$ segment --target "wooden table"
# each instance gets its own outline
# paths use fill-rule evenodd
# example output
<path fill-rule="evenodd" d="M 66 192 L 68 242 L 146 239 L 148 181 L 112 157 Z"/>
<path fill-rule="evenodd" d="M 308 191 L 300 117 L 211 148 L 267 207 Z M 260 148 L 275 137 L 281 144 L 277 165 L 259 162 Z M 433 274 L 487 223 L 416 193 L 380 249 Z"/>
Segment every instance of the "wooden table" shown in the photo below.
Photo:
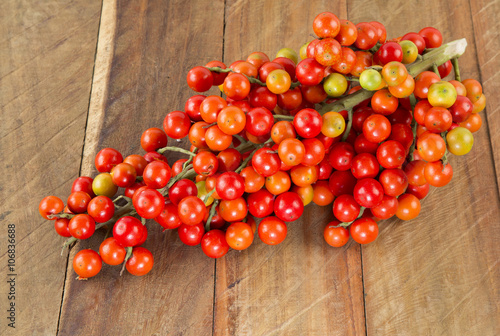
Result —
<path fill-rule="evenodd" d="M 402 1 L 267 1 L 197 0 L 189 1 L 49 0 L 45 1 L 7 0 L 0 2 L 0 109 L 2 118 L 0 152 L 3 163 L 0 191 L 1 245 L 0 335 L 421 335 L 500 335 L 498 254 L 499 250 L 500 92 L 500 0 Z M 200 248 L 185 247 L 174 232 L 161 233 L 160 226 L 150 223 L 150 237 L 145 246 L 153 250 L 156 268 L 145 277 L 119 276 L 120 267 L 105 267 L 99 276 L 88 281 L 76 281 L 70 262 L 77 249 L 98 247 L 99 239 L 83 242 L 61 257 L 59 248 L 64 240 L 56 235 L 50 222 L 41 219 L 36 208 L 43 197 L 50 194 L 67 198 L 74 177 L 95 173 L 92 157 L 103 147 L 114 147 L 126 154 L 141 153 L 139 137 L 145 128 L 160 126 L 167 112 L 181 108 L 192 93 L 185 80 L 188 69 L 215 59 L 228 63 L 246 57 L 251 51 L 263 51 L 272 57 L 282 46 L 297 49 L 311 38 L 313 17 L 326 9 L 355 22 L 378 20 L 386 25 L 390 38 L 431 25 L 441 30 L 446 41 L 465 37 L 470 45 L 460 61 L 462 76 L 482 80 L 488 101 L 481 130 L 475 134 L 474 150 L 465 157 L 451 159 L 455 175 L 448 187 L 433 189 L 423 204 L 420 218 L 408 222 L 385 220 L 376 243 L 361 247 L 353 242 L 339 249 L 329 247 L 322 238 L 323 227 L 331 217 L 331 209 L 308 206 L 301 221 L 289 224 L 289 235 L 283 244 L 271 248 L 258 240 L 245 252 L 232 251 L 217 262 L 204 256 Z M 7 224 L 16 225 L 16 329 L 7 327 Z"/>

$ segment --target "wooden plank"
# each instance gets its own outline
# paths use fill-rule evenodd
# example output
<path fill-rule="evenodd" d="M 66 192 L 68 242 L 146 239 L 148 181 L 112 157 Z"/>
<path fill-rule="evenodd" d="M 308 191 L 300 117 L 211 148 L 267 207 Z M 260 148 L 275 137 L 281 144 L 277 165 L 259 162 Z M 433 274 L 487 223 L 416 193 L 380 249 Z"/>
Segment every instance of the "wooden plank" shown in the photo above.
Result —
<path fill-rule="evenodd" d="M 0 272 L 2 276 L 0 283 L 2 320 L 0 327 L 0 335 L 54 335 L 56 331 L 65 275 L 66 259 L 59 255 L 63 239 L 54 232 L 53 223 L 42 219 L 38 213 L 38 204 L 42 198 L 51 194 L 60 196 L 64 200 L 69 194 L 73 178 L 78 176 L 84 136 L 101 5 L 99 1 L 0 1 L 0 95 L 0 156 L 2 160 L 2 173 L 0 177 L 0 217 L 2 224 L 0 235 Z M 16 258 L 14 272 L 8 268 L 7 240 L 8 224 L 16 224 Z M 15 302 L 16 316 L 15 329 L 8 327 L 7 312 L 10 302 Z M 7 274 L 15 273 L 15 298 L 11 301 L 8 296 Z"/>
<path fill-rule="evenodd" d="M 380 225 L 381 232 L 376 242 L 362 248 L 366 307 L 367 335 L 499 335 L 498 316 L 498 272 L 499 236 L 495 226 L 500 215 L 500 206 L 487 125 L 475 134 L 474 148 L 467 156 L 450 158 L 454 171 L 454 178 L 448 186 L 439 189 L 434 188 L 423 202 L 420 217 L 410 222 L 392 220 Z M 348 6 L 350 19 L 354 21 L 378 20 L 386 25 L 389 37 L 400 36 L 409 31 L 417 31 L 426 26 L 434 26 L 443 32 L 444 41 L 466 37 L 469 44 L 465 55 L 460 58 L 462 78 L 479 78 L 477 56 L 484 59 L 484 46 L 477 51 L 468 1 L 456 0 L 447 2 L 435 1 L 422 1 L 413 3 L 406 1 L 393 1 L 389 11 L 384 2 L 351 1 Z M 488 98 L 492 107 L 498 105 L 498 99 L 491 91 Z M 498 75 L 498 67 L 491 69 L 491 78 Z M 493 21 L 496 14 L 492 7 L 489 12 Z M 496 53 L 492 44 L 489 55 Z"/>
<path fill-rule="evenodd" d="M 500 186 L 498 183 L 500 180 L 500 134 L 498 130 L 500 127 L 500 107 L 498 95 L 500 88 L 500 60 L 498 57 L 500 50 L 500 35 L 499 31 L 500 25 L 498 18 L 500 11 L 500 1 L 489 0 L 491 1 L 479 0 L 481 1 L 470 1 L 471 11 L 473 22 L 473 30 L 477 45 L 480 76 L 483 87 L 483 91 L 487 98 L 486 113 L 482 114 L 484 124 L 488 127 L 491 145 L 492 146 L 497 178 L 497 185 L 500 193 Z"/>
<path fill-rule="evenodd" d="M 185 79 L 189 68 L 222 57 L 223 1 L 189 1 L 121 1 L 105 0 L 103 7 L 94 81 L 82 172 L 94 174 L 93 159 L 97 151 L 105 147 L 114 147 L 126 155 L 144 152 L 140 148 L 140 136 L 147 127 L 161 127 L 165 114 L 172 110 L 182 109 L 187 98 L 194 94 L 187 86 Z M 214 272 L 214 261 L 204 256 L 200 248 L 190 248 L 180 242 L 175 231 L 161 233 L 160 226 L 151 221 L 148 225 L 149 237 L 144 247 L 151 249 L 155 259 L 154 269 L 146 277 L 137 277 L 127 274 L 119 277 L 120 267 L 104 267 L 99 276 L 85 282 L 76 281 L 74 271 L 69 267 L 60 325 L 60 335 L 127 335 L 131 334 L 156 335 L 210 335 L 212 331 Z M 82 243 L 72 250 L 70 259 L 80 249 L 89 247 L 98 248 L 100 241 L 94 240 Z M 172 164 L 177 156 L 169 156 L 169 160 Z"/>
<path fill-rule="evenodd" d="M 324 241 L 322 233 L 325 225 L 332 219 L 331 207 L 320 208 L 312 205 L 307 207 L 302 220 L 290 224 L 287 239 L 278 246 L 267 246 L 257 238 L 250 248 L 242 252 L 232 251 L 216 262 L 215 335 L 361 335 L 365 334 L 360 255 L 359 247 L 356 243 L 340 249 L 330 248 Z M 339 17 L 346 18 L 345 3 L 297 1 L 289 2 L 266 1 L 258 2 L 226 1 L 225 59 L 226 64 L 245 57 L 253 51 L 263 51 L 271 57 L 282 47 L 291 47 L 298 51 L 300 46 L 311 39 L 312 23 L 315 16 L 326 9 L 337 13 Z"/>

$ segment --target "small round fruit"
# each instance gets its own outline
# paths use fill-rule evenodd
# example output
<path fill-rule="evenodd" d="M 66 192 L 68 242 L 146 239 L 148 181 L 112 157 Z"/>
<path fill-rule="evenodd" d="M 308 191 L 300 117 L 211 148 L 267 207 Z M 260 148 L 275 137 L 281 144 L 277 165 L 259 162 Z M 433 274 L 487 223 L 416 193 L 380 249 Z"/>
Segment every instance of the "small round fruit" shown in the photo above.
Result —
<path fill-rule="evenodd" d="M 78 252 L 75 256 L 73 260 L 73 267 L 74 271 L 79 275 L 79 279 L 84 279 L 92 277 L 98 274 L 102 267 L 102 260 L 98 253 L 90 249 L 86 249 Z"/>
<path fill-rule="evenodd" d="M 129 273 L 136 276 L 142 276 L 150 272 L 152 268 L 154 263 L 154 259 L 152 253 L 148 249 L 141 247 L 135 247 L 132 252 L 132 256 L 128 260 L 126 263 L 126 268 Z"/>

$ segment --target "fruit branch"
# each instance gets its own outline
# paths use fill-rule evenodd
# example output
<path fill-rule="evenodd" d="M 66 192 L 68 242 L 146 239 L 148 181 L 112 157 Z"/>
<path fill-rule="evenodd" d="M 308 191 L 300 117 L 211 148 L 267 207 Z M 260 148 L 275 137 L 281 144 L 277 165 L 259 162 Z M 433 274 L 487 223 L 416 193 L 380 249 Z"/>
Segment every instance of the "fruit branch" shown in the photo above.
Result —
<path fill-rule="evenodd" d="M 408 66 L 407 67 L 408 73 L 414 77 L 424 71 L 432 69 L 434 65 L 439 66 L 450 60 L 460 57 L 464 53 L 467 46 L 467 42 L 465 38 L 453 41 L 431 50 L 422 56 L 422 60 L 416 62 Z M 320 112 L 322 114 L 330 111 L 334 111 L 338 112 L 342 110 L 352 108 L 367 99 L 371 98 L 376 91 L 369 91 L 362 89 L 354 93 L 331 104 L 324 105 Z"/>
<path fill-rule="evenodd" d="M 188 150 L 182 148 L 176 147 L 167 146 L 159 149 L 156 151 L 160 154 L 162 154 L 167 151 L 178 152 L 186 154 L 192 156 L 193 158 L 196 154 Z"/>
<path fill-rule="evenodd" d="M 127 204 L 126 204 L 118 209 L 110 220 L 107 221 L 102 223 L 99 223 L 95 228 L 96 231 L 101 228 L 108 225 L 112 225 L 120 218 L 127 215 L 132 215 L 134 212 L 134 208 L 132 204 L 132 200 L 130 198 L 123 196 L 123 198 L 127 199 Z M 63 255 L 64 250 L 68 247 L 75 242 L 79 241 L 80 240 L 74 237 L 70 237 L 72 238 L 67 239 L 62 248 L 61 255 Z"/>

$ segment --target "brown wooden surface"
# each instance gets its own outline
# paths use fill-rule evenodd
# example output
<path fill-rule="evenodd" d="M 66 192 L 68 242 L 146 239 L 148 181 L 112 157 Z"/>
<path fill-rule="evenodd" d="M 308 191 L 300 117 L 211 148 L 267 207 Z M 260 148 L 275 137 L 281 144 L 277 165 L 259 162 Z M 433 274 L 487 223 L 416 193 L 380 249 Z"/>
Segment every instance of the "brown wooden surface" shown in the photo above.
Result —
<path fill-rule="evenodd" d="M 0 233 L 1 293 L 7 293 L 5 282 L 7 258 L 5 252 L 6 224 L 17 224 L 17 329 L 6 328 L 4 314 L 0 323 L 0 334 L 11 335 L 402 335 L 500 335 L 498 316 L 498 271 L 500 208 L 498 181 L 500 164 L 499 69 L 499 31 L 500 1 L 475 0 L 431 1 L 337 1 L 164 1 L 160 0 L 48 1 L 7 1 L 0 2 L 0 109 L 2 117 L 0 151 L 4 164 L 0 192 L 0 217 L 3 221 Z M 174 232 L 164 233 L 152 222 L 147 244 L 155 256 L 155 269 L 145 277 L 119 276 L 119 267 L 105 266 L 99 276 L 86 282 L 76 281 L 71 265 L 66 268 L 67 257 L 59 257 L 61 240 L 56 236 L 50 223 L 38 218 L 37 204 L 46 194 L 68 197 L 72 181 L 79 174 L 94 175 L 93 158 L 100 149 L 111 146 L 126 154 L 141 153 L 139 139 L 144 128 L 160 127 L 166 112 L 183 108 L 185 100 L 193 94 L 184 81 L 189 68 L 220 58 L 228 64 L 255 51 L 264 51 L 272 58 L 281 47 L 297 48 L 311 37 L 313 16 L 326 9 L 355 22 L 378 20 L 386 25 L 390 38 L 431 25 L 443 31 L 445 41 L 465 37 L 470 45 L 460 61 L 462 78 L 481 78 L 487 98 L 487 111 L 482 113 L 484 126 L 475 136 L 474 148 L 467 156 L 451 158 L 455 176 L 447 187 L 432 190 L 423 203 L 421 217 L 408 223 L 393 219 L 380 225 L 381 234 L 375 243 L 361 248 L 355 242 L 337 250 L 324 243 L 321 230 L 331 217 L 331 208 L 307 207 L 302 220 L 289 225 L 289 235 L 283 244 L 272 248 L 257 240 L 251 248 L 242 252 L 232 251 L 217 261 L 206 258 L 199 248 L 185 247 Z M 68 259 L 84 247 L 98 248 L 98 238 L 73 248 Z M 0 295 L 0 311 L 6 311 L 7 297 Z"/>
<path fill-rule="evenodd" d="M 496 178 L 488 131 L 486 126 L 475 134 L 474 150 L 465 157 L 452 157 L 451 162 L 454 169 L 454 176 L 450 184 L 442 188 L 433 188 L 422 204 L 421 214 L 417 219 L 407 222 L 394 219 L 380 225 L 381 233 L 376 243 L 362 248 L 367 330 L 368 335 L 496 335 L 499 331 L 498 320 L 492 317 L 498 316 L 498 230 L 500 207 Z M 417 31 L 430 24 L 442 31 L 444 40 L 448 41 L 464 37 L 468 40 L 467 52 L 459 59 L 462 78 L 479 78 L 476 45 L 468 1 L 460 0 L 445 2 L 435 1 L 411 5 L 406 1 L 390 2 L 398 14 L 394 16 L 392 11 L 382 11 L 383 0 L 368 2 L 359 0 L 352 3 L 348 13 L 349 18 L 359 22 L 379 17 L 389 32 Z M 491 92 L 487 99 L 498 102 L 498 98 Z"/>
<path fill-rule="evenodd" d="M 54 236 L 53 223 L 42 219 L 38 213 L 38 205 L 41 199 L 50 194 L 66 198 L 69 194 L 73 180 L 78 176 L 79 172 L 88 107 L 101 5 L 100 1 L 0 1 L 0 156 L 3 163 L 0 178 L 0 217 L 1 221 L 0 238 L 0 335 L 56 335 L 67 258 L 60 256 L 61 240 Z M 7 224 L 16 224 L 16 329 L 7 327 L 8 292 L 7 281 L 8 268 L 7 243 Z"/>

